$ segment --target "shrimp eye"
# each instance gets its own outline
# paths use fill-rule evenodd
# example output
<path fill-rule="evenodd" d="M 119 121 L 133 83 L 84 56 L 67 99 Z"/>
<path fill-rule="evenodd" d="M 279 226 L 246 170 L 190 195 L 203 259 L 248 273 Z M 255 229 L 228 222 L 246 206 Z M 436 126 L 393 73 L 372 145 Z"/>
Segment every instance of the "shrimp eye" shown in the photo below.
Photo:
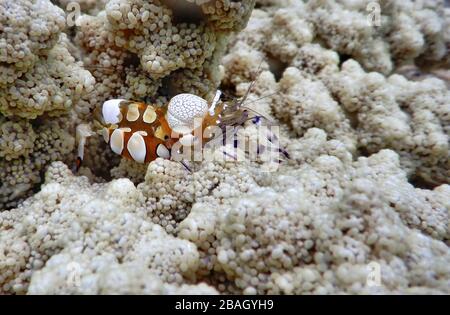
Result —
<path fill-rule="evenodd" d="M 166 134 L 164 137 L 164 140 L 168 140 L 169 138 L 168 134 L 167 136 Z"/>

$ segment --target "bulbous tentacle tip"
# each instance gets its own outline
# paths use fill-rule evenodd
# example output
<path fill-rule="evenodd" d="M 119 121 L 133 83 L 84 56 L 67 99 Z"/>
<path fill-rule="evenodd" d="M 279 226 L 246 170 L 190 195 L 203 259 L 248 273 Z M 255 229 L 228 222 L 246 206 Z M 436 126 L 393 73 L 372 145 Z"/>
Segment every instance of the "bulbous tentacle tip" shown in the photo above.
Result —
<path fill-rule="evenodd" d="M 176 130 L 183 130 L 183 134 L 188 130 L 189 132 L 193 130 L 195 125 L 195 118 L 203 118 L 208 112 L 208 105 L 207 101 L 200 97 L 193 94 L 182 93 L 175 96 L 169 101 L 167 116 L 169 125 L 171 129 Z"/>

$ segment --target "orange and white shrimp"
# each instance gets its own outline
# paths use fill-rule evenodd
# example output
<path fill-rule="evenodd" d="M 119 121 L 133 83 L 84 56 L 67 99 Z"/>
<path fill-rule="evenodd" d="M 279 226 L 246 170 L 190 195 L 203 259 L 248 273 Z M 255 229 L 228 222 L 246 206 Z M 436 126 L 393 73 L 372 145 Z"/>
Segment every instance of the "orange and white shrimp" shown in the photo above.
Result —
<path fill-rule="evenodd" d="M 177 142 L 184 146 L 191 146 L 199 142 L 202 146 L 211 140 L 204 136 L 206 129 L 214 126 L 224 130 L 228 126 L 239 126 L 250 119 L 250 111 L 241 105 L 248 94 L 239 102 L 228 103 L 220 101 L 221 92 L 217 91 L 214 98 L 210 104 L 204 99 L 196 95 L 184 93 L 174 96 L 165 108 L 136 101 L 117 99 L 108 100 L 102 105 L 100 121 L 102 128 L 101 133 L 113 152 L 122 156 L 140 163 L 148 163 L 159 157 L 167 159 L 172 159 L 172 149 Z M 79 141 L 77 168 L 79 168 L 83 159 L 85 142 L 87 137 L 93 134 L 86 125 L 80 125 L 77 129 L 77 137 Z M 261 116 L 253 116 L 252 120 L 255 124 L 259 123 Z M 287 153 L 280 149 L 283 154 L 288 157 Z M 196 123 L 200 120 L 200 124 Z"/>

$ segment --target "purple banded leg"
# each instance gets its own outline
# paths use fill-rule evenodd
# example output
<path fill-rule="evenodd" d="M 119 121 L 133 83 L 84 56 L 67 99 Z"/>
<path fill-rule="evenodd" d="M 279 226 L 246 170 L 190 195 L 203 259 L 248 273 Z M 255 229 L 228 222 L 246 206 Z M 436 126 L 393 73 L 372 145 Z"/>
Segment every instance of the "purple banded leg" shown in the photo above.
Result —
<path fill-rule="evenodd" d="M 253 117 L 251 121 L 252 121 L 252 123 L 256 125 L 260 125 L 262 117 L 263 116 L 256 116 L 254 117 Z"/>
<path fill-rule="evenodd" d="M 278 142 L 278 138 L 274 134 L 269 131 L 268 141 L 272 143 L 274 143 L 274 141 Z M 278 152 L 283 154 L 285 158 L 290 159 L 290 157 L 288 153 L 285 149 L 279 147 L 278 150 Z"/>
<path fill-rule="evenodd" d="M 180 162 L 188 172 L 192 173 L 192 171 L 185 161 L 180 161 Z"/>
<path fill-rule="evenodd" d="M 237 161 L 237 157 L 236 156 L 229 153 L 225 151 L 222 151 L 222 153 L 226 156 L 230 157 L 235 161 Z"/>

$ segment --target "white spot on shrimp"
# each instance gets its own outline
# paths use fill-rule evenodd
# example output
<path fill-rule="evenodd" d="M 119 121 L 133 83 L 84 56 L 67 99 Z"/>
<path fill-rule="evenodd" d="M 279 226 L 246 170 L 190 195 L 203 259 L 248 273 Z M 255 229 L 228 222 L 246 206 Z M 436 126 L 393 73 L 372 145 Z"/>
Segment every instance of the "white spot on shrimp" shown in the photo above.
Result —
<path fill-rule="evenodd" d="M 120 122 L 120 116 L 121 116 L 119 104 L 123 101 L 126 101 L 122 99 L 113 99 L 105 102 L 104 103 L 102 107 L 102 115 L 105 122 L 105 123 L 110 124 L 116 124 Z"/>
<path fill-rule="evenodd" d="M 135 161 L 139 163 L 143 163 L 145 162 L 146 152 L 146 147 L 144 139 L 140 133 L 139 132 L 135 132 L 129 139 L 127 145 L 128 152 L 129 152 L 131 156 Z"/>
<path fill-rule="evenodd" d="M 113 152 L 114 152 L 117 154 L 121 155 L 124 147 L 124 130 L 120 129 L 115 129 L 111 135 L 110 140 L 110 146 Z"/>
<path fill-rule="evenodd" d="M 130 105 L 128 108 L 127 114 L 126 116 L 127 120 L 131 122 L 136 121 L 139 117 L 139 109 L 137 104 L 133 103 L 134 104 L 130 104 Z"/>
<path fill-rule="evenodd" d="M 155 111 L 153 107 L 149 105 L 148 105 L 143 115 L 143 121 L 146 123 L 150 124 L 154 122 L 156 120 L 157 116 Z"/>
<path fill-rule="evenodd" d="M 166 146 L 162 144 L 159 144 L 157 147 L 156 153 L 158 157 L 163 157 L 161 158 L 169 159 L 170 157 L 170 153 Z"/>

